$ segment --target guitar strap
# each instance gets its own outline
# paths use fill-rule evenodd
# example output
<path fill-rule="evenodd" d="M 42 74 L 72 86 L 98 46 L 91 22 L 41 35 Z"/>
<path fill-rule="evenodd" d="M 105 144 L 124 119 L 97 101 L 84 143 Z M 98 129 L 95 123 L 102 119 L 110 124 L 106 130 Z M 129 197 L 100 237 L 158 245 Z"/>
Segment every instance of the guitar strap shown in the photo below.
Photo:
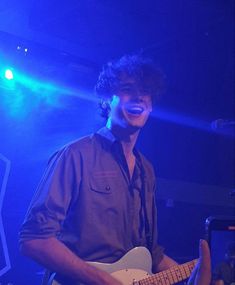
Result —
<path fill-rule="evenodd" d="M 151 224 L 153 223 L 152 216 L 152 207 L 147 207 L 147 202 L 148 200 L 146 196 L 150 193 L 149 192 L 147 188 L 147 182 L 148 184 L 147 178 L 144 167 L 143 166 L 143 162 L 139 154 L 138 153 L 138 158 L 140 162 L 140 166 L 141 186 L 141 203 L 143 208 L 144 216 L 144 227 L 147 245 L 145 246 L 150 250 L 148 251 L 152 252 L 153 238 L 152 228 Z"/>
<path fill-rule="evenodd" d="M 152 194 L 148 189 L 147 184 L 148 186 L 148 182 L 146 172 L 143 165 L 143 160 L 140 153 L 137 149 L 134 148 L 134 153 L 137 159 L 138 166 L 140 170 L 141 190 L 140 188 L 141 207 L 143 208 L 143 212 L 144 228 L 146 239 L 147 244 L 146 245 L 150 252 L 152 252 L 153 237 L 152 228 L 153 220 L 152 211 L 152 207 L 147 207 L 148 202 L 150 198 L 152 204 Z M 120 151 L 123 155 L 123 158 L 126 162 L 121 144 L 118 144 L 119 148 L 117 159 L 120 159 Z M 128 168 L 127 163 L 126 166 Z"/>

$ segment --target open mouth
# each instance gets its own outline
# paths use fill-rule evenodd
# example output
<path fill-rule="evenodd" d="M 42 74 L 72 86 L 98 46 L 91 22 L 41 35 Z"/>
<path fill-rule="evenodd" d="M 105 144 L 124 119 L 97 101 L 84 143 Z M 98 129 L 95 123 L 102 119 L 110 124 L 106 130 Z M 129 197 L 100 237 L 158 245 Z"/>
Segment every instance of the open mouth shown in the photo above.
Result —
<path fill-rule="evenodd" d="M 135 115 L 139 115 L 143 113 L 142 112 L 145 110 L 140 106 L 127 106 L 126 108 L 127 112 Z"/>

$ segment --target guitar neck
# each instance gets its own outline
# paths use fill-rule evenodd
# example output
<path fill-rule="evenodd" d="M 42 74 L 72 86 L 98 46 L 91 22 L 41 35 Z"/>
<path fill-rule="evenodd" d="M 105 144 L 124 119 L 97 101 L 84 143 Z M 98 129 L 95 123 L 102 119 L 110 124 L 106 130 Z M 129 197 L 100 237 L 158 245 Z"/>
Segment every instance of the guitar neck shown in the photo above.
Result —
<path fill-rule="evenodd" d="M 186 279 L 189 277 L 197 261 L 197 259 L 188 262 L 181 265 L 174 266 L 169 269 L 159 273 L 155 274 L 150 277 L 143 279 L 138 282 L 139 285 L 171 285 L 177 283 Z"/>

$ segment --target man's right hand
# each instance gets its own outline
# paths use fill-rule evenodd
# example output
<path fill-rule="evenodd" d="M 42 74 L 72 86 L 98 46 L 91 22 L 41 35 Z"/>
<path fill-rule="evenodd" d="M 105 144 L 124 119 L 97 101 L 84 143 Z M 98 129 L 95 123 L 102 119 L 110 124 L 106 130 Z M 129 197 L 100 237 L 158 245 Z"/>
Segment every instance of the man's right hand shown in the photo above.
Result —
<path fill-rule="evenodd" d="M 21 244 L 21 250 L 23 254 L 32 258 L 36 261 L 55 272 L 60 272 L 61 275 L 66 276 L 74 280 L 81 280 L 79 281 L 85 284 L 94 285 L 122 285 L 122 283 L 114 278 L 109 274 L 87 263 L 78 257 L 73 253 L 61 242 L 55 238 L 51 237 L 46 239 L 37 239 L 26 241 Z"/>

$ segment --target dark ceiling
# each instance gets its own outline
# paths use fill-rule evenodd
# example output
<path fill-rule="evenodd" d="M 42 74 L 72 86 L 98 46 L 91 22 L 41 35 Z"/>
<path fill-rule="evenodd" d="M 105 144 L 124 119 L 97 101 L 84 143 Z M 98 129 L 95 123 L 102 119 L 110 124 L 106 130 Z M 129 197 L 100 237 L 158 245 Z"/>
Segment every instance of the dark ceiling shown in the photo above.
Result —
<path fill-rule="evenodd" d="M 78 1 L 74 0 L 64 1 L 37 1 L 33 0 L 23 1 L 12 1 L 2 0 L 0 4 L 0 30 L 14 34 L 26 39 L 62 50 L 81 57 L 100 63 L 124 53 L 136 51 L 140 49 L 170 49 L 175 41 L 180 40 L 182 44 L 195 37 L 201 38 L 206 37 L 208 42 L 216 37 L 217 42 L 223 40 L 222 36 L 227 37 L 231 36 L 233 21 L 234 5 L 232 0 L 212 0 L 208 1 L 198 0 L 187 1 L 183 0 L 176 1 L 172 0 L 158 1 L 150 0 L 142 1 L 138 0 L 134 1 L 114 1 L 100 0 Z"/>

